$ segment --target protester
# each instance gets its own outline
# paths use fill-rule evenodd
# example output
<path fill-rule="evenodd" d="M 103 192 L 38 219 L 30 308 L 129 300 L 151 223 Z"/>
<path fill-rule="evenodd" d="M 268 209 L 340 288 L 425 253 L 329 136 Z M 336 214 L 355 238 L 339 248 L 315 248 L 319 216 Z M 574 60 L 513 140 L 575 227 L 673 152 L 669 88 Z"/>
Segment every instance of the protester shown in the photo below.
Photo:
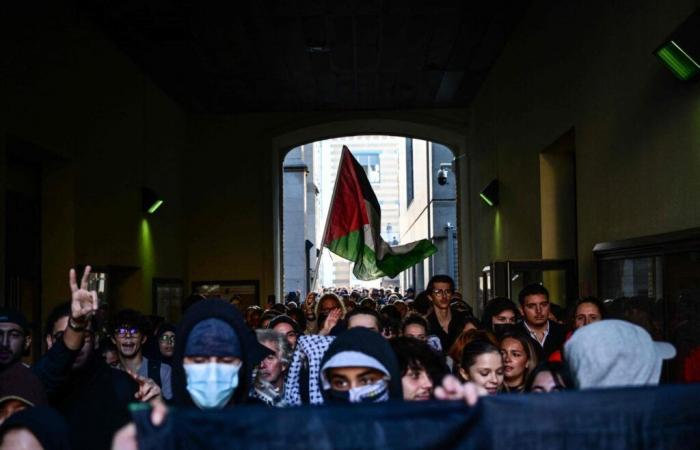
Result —
<path fill-rule="evenodd" d="M 29 323 L 22 312 L 18 310 L 9 308 L 0 309 L 0 372 L 20 361 L 23 355 L 28 352 L 31 345 L 32 339 L 30 333 Z"/>
<path fill-rule="evenodd" d="M 494 334 L 486 330 L 469 330 L 461 333 L 447 353 L 447 364 L 453 374 L 460 376 L 460 370 L 464 348 L 470 343 L 475 340 L 486 340 L 490 342 L 495 346 L 499 347 L 499 341 L 494 335 Z"/>
<path fill-rule="evenodd" d="M 673 358 L 676 354 L 675 348 L 670 343 L 654 341 L 649 333 L 641 327 L 625 321 L 611 319 L 599 321 L 578 329 L 564 346 L 564 353 L 571 369 L 576 384 L 579 389 L 632 386 L 657 385 L 660 380 L 663 361 Z"/>
<path fill-rule="evenodd" d="M 403 320 L 401 328 L 401 336 L 414 338 L 423 341 L 427 341 L 429 333 L 429 326 L 427 320 L 422 316 L 416 313 L 410 313 Z"/>
<path fill-rule="evenodd" d="M 292 351 L 296 346 L 297 339 L 301 331 L 301 329 L 297 322 L 288 315 L 279 315 L 270 321 L 267 327 L 283 335 L 286 339 Z"/>
<path fill-rule="evenodd" d="M 318 334 L 326 336 L 336 333 L 343 330 L 345 325 L 341 322 L 345 315 L 346 311 L 344 305 L 338 296 L 329 292 L 321 296 L 315 308 L 315 315 L 317 319 Z M 337 325 L 339 329 L 334 331 Z"/>
<path fill-rule="evenodd" d="M 409 337 L 401 337 L 389 340 L 398 360 L 404 401 L 422 401 L 431 399 L 434 386 L 439 385 L 446 374 L 443 369 L 444 365 L 440 360 L 440 358 L 425 342 Z"/>
<path fill-rule="evenodd" d="M 258 325 L 258 329 L 264 329 L 269 328 L 269 325 L 271 321 L 275 318 L 281 314 L 277 311 L 272 309 L 269 310 L 264 312 L 261 317 Z"/>
<path fill-rule="evenodd" d="M 459 372 L 462 378 L 484 388 L 488 394 L 495 394 L 499 392 L 503 389 L 504 375 L 504 368 L 503 359 L 499 348 L 488 340 L 482 339 L 475 339 L 464 347 L 460 364 Z"/>
<path fill-rule="evenodd" d="M 163 397 L 167 400 L 172 399 L 171 374 L 171 367 L 157 359 L 150 359 L 143 355 L 143 346 L 147 341 L 146 322 L 142 314 L 137 311 L 126 309 L 118 312 L 113 321 L 111 329 L 111 338 L 117 350 L 119 361 L 119 368 L 152 380 L 160 387 Z"/>
<path fill-rule="evenodd" d="M 525 392 L 541 393 L 556 392 L 564 390 L 569 390 L 573 389 L 574 384 L 568 369 L 566 365 L 560 362 L 551 362 L 547 361 L 537 366 L 529 373 L 525 386 Z"/>
<path fill-rule="evenodd" d="M 529 373 L 538 363 L 536 350 L 531 339 L 520 331 L 515 330 L 509 331 L 502 335 L 500 342 L 500 348 L 502 353 L 504 365 L 504 389 L 508 392 L 514 392 L 519 393 L 524 391 L 525 387 L 525 381 Z"/>
<path fill-rule="evenodd" d="M 519 311 L 517 306 L 510 299 L 502 297 L 497 297 L 490 300 L 485 306 L 482 318 L 482 327 L 493 332 L 498 336 L 506 329 L 513 327 L 518 322 L 519 316 Z"/>
<path fill-rule="evenodd" d="M 306 404 L 320 405 L 324 403 L 320 382 L 320 373 L 321 361 L 329 346 L 334 340 L 336 336 L 324 336 L 311 334 L 299 336 L 292 358 L 285 383 L 285 404 L 295 406 Z"/>
<path fill-rule="evenodd" d="M 258 343 L 255 333 L 247 326 L 238 310 L 227 302 L 219 299 L 210 299 L 205 302 L 198 303 L 189 308 L 182 320 L 176 333 L 178 337 L 175 347 L 172 371 L 173 403 L 179 406 L 195 406 L 201 409 L 220 409 L 244 403 L 247 399 L 253 370 L 267 355 L 273 353 L 268 348 Z"/>
<path fill-rule="evenodd" d="M 116 347 L 114 343 L 109 339 L 106 338 L 101 341 L 99 345 L 101 352 L 101 354 L 106 364 L 114 368 L 119 368 L 120 363 L 119 359 L 119 355 Z"/>
<path fill-rule="evenodd" d="M 78 285 L 74 269 L 70 271 L 69 278 L 72 295 L 71 303 L 57 306 L 48 316 L 46 326 L 46 341 L 48 350 L 32 369 L 42 381 L 47 391 L 50 406 L 58 410 L 67 422 L 70 432 L 71 445 L 74 450 L 108 448 L 114 432 L 130 420 L 128 404 L 134 401 L 147 401 L 160 396 L 160 389 L 153 381 L 109 367 L 95 350 L 95 341 L 92 330 L 94 314 L 97 310 L 97 295 L 95 291 L 88 291 L 88 280 L 91 268 L 87 266 Z"/>
<path fill-rule="evenodd" d="M 402 320 L 405 318 L 409 311 L 407 306 L 405 302 L 401 299 L 397 299 L 397 300 L 393 302 L 394 307 L 399 311 Z"/>
<path fill-rule="evenodd" d="M 259 306 L 255 305 L 249 306 L 246 310 L 245 317 L 245 321 L 250 329 L 254 330 L 260 327 L 260 322 L 263 311 Z"/>
<path fill-rule="evenodd" d="M 20 362 L 15 363 L 0 373 L 0 425 L 13 414 L 26 408 L 48 404 L 47 398 L 44 387 L 38 377 L 32 373 L 32 371 Z"/>
<path fill-rule="evenodd" d="M 166 322 L 160 325 L 156 338 L 157 338 L 160 361 L 166 364 L 170 365 L 174 351 L 176 336 L 175 332 L 177 328 L 173 324 Z"/>
<path fill-rule="evenodd" d="M 320 376 L 323 396 L 326 402 L 335 403 L 358 403 L 387 401 L 391 398 L 396 399 L 403 399 L 398 361 L 387 340 L 377 333 L 364 327 L 356 327 L 341 333 L 333 342 L 325 353 L 321 365 Z"/>
<path fill-rule="evenodd" d="M 519 294 L 519 301 L 524 320 L 520 326 L 521 330 L 531 337 L 538 345 L 537 349 L 539 355 L 542 360 L 548 359 L 551 354 L 560 349 L 565 340 L 566 334 L 566 330 L 564 326 L 554 321 L 549 320 L 550 306 L 549 294 L 546 288 L 539 284 L 535 283 L 524 287 Z"/>
<path fill-rule="evenodd" d="M 254 373 L 254 383 L 249 397 L 256 399 L 269 406 L 282 407 L 287 406 L 284 402 L 284 394 L 283 389 L 285 376 L 289 367 L 292 351 L 285 335 L 269 329 L 260 329 L 256 331 L 258 342 L 266 347 L 273 352 L 267 355 L 259 364 Z"/>
<path fill-rule="evenodd" d="M 381 330 L 384 337 L 388 339 L 399 336 L 402 318 L 398 309 L 394 305 L 388 304 L 382 307 L 380 311 L 381 321 Z"/>
<path fill-rule="evenodd" d="M 435 275 L 430 280 L 426 290 L 428 298 L 432 305 L 432 312 L 426 316 L 432 332 L 439 338 L 443 349 L 449 349 L 462 331 L 464 327 L 464 317 L 453 313 L 450 307 L 450 303 L 454 289 L 454 281 L 449 276 L 443 275 Z"/>
<path fill-rule="evenodd" d="M 577 301 L 574 311 L 574 328 L 578 329 L 582 327 L 601 320 L 605 318 L 605 309 L 603 303 L 594 297 L 587 297 Z"/>
<path fill-rule="evenodd" d="M 362 327 L 370 329 L 379 333 L 382 328 L 382 319 L 380 315 L 376 310 L 361 306 L 348 313 L 346 317 L 347 327 L 349 329 L 357 327 Z"/>
<path fill-rule="evenodd" d="M 70 450 L 69 432 L 66 422 L 62 416 L 54 410 L 46 406 L 41 406 L 21 411 L 11 417 L 0 426 L 0 450 Z"/>

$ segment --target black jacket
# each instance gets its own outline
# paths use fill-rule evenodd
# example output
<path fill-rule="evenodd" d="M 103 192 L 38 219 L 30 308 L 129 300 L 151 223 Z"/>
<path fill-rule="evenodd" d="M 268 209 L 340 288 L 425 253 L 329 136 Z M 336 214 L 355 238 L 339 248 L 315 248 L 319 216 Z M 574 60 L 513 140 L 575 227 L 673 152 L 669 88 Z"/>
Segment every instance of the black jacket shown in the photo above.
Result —
<path fill-rule="evenodd" d="M 123 371 L 109 367 L 97 354 L 93 353 L 84 366 L 79 369 L 71 370 L 72 360 L 63 359 L 68 351 L 75 356 L 78 352 L 70 352 L 60 339 L 43 358 L 67 361 L 65 376 L 61 376 L 59 372 L 48 375 L 54 384 L 48 394 L 50 405 L 59 411 L 65 419 L 69 428 L 71 445 L 74 450 L 87 449 L 107 449 L 111 447 L 112 438 L 115 432 L 131 420 L 127 404 L 137 401 L 133 398 L 139 386 Z M 50 360 L 43 363 L 57 367 Z M 43 372 L 44 377 L 51 373 Z"/>
<path fill-rule="evenodd" d="M 463 330 L 466 323 L 463 316 L 452 311 L 451 314 L 451 320 L 448 326 L 448 332 L 446 333 L 440 324 L 434 312 L 431 312 L 426 318 L 430 326 L 429 334 L 437 336 L 440 339 L 443 353 L 447 354 L 452 346 Z"/>
<path fill-rule="evenodd" d="M 247 399 L 251 381 L 252 371 L 263 358 L 272 353 L 268 348 L 258 343 L 255 332 L 246 325 L 243 317 L 237 309 L 226 301 L 214 299 L 194 303 L 186 312 L 178 327 L 177 336 L 172 362 L 172 379 L 173 403 L 182 406 L 195 406 L 186 387 L 186 375 L 183 367 L 184 351 L 191 330 L 201 321 L 211 318 L 217 318 L 231 325 L 239 338 L 243 354 L 243 364 L 239 373 L 239 383 L 229 404 L 229 405 L 245 403 Z"/>
<path fill-rule="evenodd" d="M 532 338 L 529 331 L 523 322 L 517 325 L 524 334 L 532 339 L 534 346 L 538 351 L 538 356 L 540 361 L 546 361 L 552 353 L 561 349 L 566 339 L 566 327 L 550 320 L 549 323 L 549 333 L 542 347 L 536 339 Z"/>
<path fill-rule="evenodd" d="M 378 333 L 369 329 L 360 327 L 356 327 L 348 330 L 340 334 L 331 344 L 325 353 L 321 362 L 321 368 L 333 356 L 342 352 L 351 351 L 362 353 L 375 359 L 385 367 L 389 373 L 390 377 L 389 397 L 393 400 L 403 400 L 401 377 L 398 361 L 395 354 L 387 340 Z M 326 399 L 327 391 L 322 391 Z"/>

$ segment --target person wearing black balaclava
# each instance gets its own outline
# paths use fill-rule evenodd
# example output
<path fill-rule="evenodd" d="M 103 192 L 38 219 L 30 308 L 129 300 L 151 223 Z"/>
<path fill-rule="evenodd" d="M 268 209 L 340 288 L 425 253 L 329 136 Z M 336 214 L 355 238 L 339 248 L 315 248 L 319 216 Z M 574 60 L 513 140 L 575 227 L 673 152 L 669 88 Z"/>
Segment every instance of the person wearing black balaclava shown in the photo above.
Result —
<path fill-rule="evenodd" d="M 398 361 L 388 341 L 375 331 L 357 326 L 340 334 L 329 347 L 324 356 L 321 363 L 320 379 L 324 401 L 328 403 L 355 403 L 378 402 L 403 399 Z"/>

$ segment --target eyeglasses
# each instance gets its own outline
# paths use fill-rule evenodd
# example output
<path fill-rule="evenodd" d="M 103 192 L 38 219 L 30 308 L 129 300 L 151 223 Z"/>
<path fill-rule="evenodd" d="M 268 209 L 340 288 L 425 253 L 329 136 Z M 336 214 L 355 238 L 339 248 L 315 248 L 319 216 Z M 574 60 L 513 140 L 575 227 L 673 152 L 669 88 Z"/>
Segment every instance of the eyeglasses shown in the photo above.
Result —
<path fill-rule="evenodd" d="M 453 293 L 451 289 L 433 289 L 432 291 L 433 295 L 440 296 L 451 296 L 452 294 Z"/>
<path fill-rule="evenodd" d="M 175 336 L 168 336 L 164 335 L 160 337 L 160 341 L 164 343 L 168 343 L 173 344 L 175 343 Z"/>
<path fill-rule="evenodd" d="M 140 329 L 133 327 L 129 328 L 125 327 L 120 327 L 116 329 L 115 330 L 115 334 L 119 337 L 126 337 L 127 335 L 134 336 L 140 333 Z"/>

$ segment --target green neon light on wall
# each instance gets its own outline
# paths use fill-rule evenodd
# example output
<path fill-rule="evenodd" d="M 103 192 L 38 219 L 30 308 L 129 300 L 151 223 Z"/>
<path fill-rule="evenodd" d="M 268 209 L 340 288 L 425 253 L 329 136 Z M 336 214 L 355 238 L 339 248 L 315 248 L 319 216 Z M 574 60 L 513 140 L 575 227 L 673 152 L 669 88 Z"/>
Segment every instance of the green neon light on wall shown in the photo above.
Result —
<path fill-rule="evenodd" d="M 682 81 L 687 81 L 700 74 L 700 65 L 678 45 L 674 41 L 670 41 L 658 50 L 657 50 L 656 54 L 675 76 Z"/>
<path fill-rule="evenodd" d="M 155 211 L 165 202 L 162 200 L 158 200 L 148 209 L 148 213 L 151 214 L 155 213 Z"/>
<path fill-rule="evenodd" d="M 494 204 L 487 196 L 482 193 L 480 193 L 480 196 L 484 202 L 490 206 L 494 206 Z"/>

